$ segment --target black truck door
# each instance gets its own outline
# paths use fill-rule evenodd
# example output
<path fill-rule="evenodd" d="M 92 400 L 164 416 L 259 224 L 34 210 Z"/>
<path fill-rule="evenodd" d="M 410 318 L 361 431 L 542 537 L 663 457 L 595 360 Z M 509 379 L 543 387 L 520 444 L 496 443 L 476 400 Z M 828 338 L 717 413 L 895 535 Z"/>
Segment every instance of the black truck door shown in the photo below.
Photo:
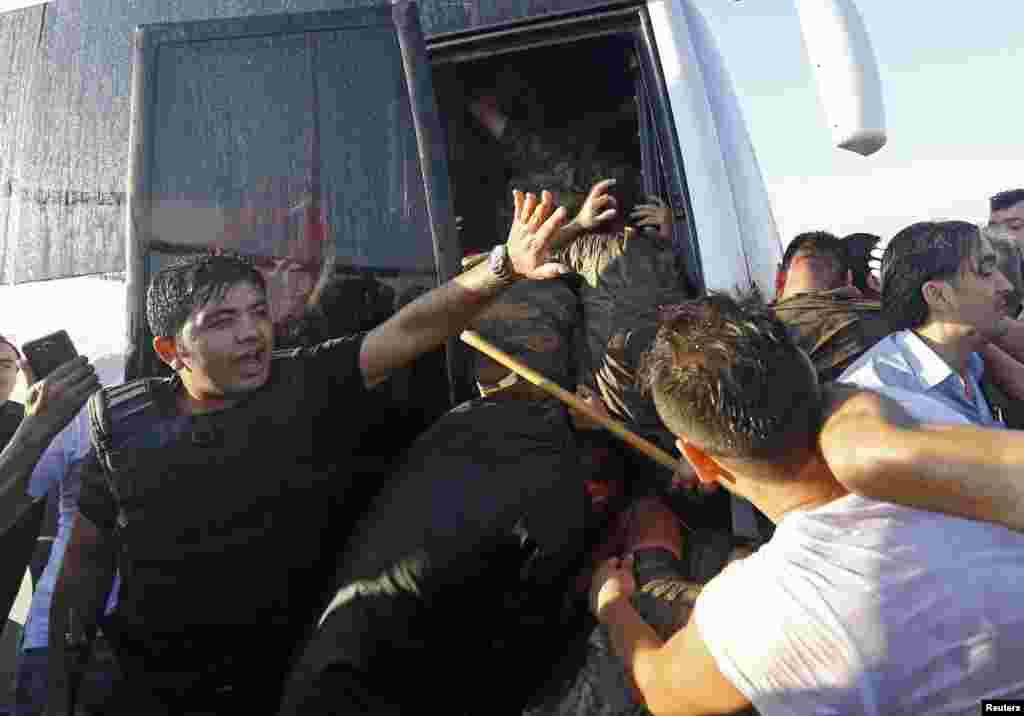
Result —
<path fill-rule="evenodd" d="M 145 286 L 154 271 L 178 254 L 210 249 L 248 256 L 279 278 L 282 266 L 317 277 L 319 268 L 332 262 L 353 275 L 380 277 L 393 283 L 434 285 L 457 273 L 460 258 L 450 200 L 446 157 L 416 5 L 403 1 L 380 7 L 141 26 L 136 32 L 133 62 L 131 164 L 128 192 L 128 312 L 132 346 L 127 377 L 155 374 L 157 367 L 145 322 Z M 287 311 L 287 291 L 272 292 L 272 312 Z"/>

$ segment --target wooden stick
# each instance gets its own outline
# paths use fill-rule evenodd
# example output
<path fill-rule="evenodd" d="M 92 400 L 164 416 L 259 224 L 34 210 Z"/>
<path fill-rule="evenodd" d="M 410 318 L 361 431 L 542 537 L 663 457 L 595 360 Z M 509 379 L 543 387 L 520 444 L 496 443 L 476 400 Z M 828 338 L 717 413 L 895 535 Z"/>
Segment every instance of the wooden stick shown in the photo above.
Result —
<path fill-rule="evenodd" d="M 474 331 L 466 330 L 461 335 L 461 340 L 517 374 L 521 377 L 602 426 L 634 448 L 675 473 L 679 466 L 679 461 L 655 445 L 629 430 L 620 422 L 601 414 L 580 398 L 498 348 Z"/>

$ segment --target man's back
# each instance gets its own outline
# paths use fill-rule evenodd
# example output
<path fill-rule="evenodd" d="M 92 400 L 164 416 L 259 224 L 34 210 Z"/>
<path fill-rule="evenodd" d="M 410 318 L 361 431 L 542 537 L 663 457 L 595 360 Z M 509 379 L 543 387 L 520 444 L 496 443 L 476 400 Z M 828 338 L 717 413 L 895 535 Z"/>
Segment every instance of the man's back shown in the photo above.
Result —
<path fill-rule="evenodd" d="M 488 713 L 514 713 L 549 673 L 553 645 L 561 635 L 560 614 L 583 553 L 588 501 L 576 466 L 571 430 L 565 409 L 555 401 L 483 398 L 467 402 L 448 412 L 415 441 L 392 477 L 357 524 L 341 556 L 332 589 L 336 590 L 315 637 L 307 646 L 282 714 L 360 713 L 351 683 L 339 674 L 358 673 L 358 682 L 367 688 L 365 712 L 388 713 L 428 707 L 471 711 L 501 687 L 501 703 L 487 704 Z M 435 686 L 455 677 L 459 688 L 449 691 Z M 395 689 L 395 674 L 401 674 L 401 689 Z M 514 683 L 505 681 L 514 669 Z"/>
<path fill-rule="evenodd" d="M 1001 528 L 847 495 L 821 508 L 789 513 L 778 526 L 774 538 L 755 555 L 728 568 L 705 588 L 694 613 L 698 626 L 722 673 L 764 714 L 861 713 L 976 713 L 982 698 L 1024 698 L 1024 612 L 1019 597 L 1024 578 L 1024 536 Z M 744 608 L 741 599 L 757 593 L 757 609 Z"/>
<path fill-rule="evenodd" d="M 775 315 L 787 326 L 796 342 L 809 355 L 822 381 L 834 380 L 857 358 L 892 332 L 879 301 L 856 297 L 845 287 L 837 290 L 803 293 L 780 300 L 772 306 Z"/>

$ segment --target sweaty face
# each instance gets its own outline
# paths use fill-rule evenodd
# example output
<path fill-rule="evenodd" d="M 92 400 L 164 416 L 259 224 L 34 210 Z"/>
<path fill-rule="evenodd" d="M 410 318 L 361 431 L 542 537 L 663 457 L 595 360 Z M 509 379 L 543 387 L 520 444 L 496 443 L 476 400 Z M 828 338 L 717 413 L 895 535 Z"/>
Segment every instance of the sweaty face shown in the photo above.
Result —
<path fill-rule="evenodd" d="M 273 349 L 273 329 L 265 292 L 248 282 L 240 282 L 231 287 L 220 301 L 213 301 L 194 312 L 187 322 L 177 342 L 177 353 L 183 367 L 179 372 L 193 397 L 201 399 L 235 398 L 262 387 L 269 377 L 271 353 Z"/>
<path fill-rule="evenodd" d="M 991 212 L 990 223 L 992 224 L 1004 226 L 1020 245 L 1024 246 L 1024 201 L 1008 208 Z"/>
<path fill-rule="evenodd" d="M 16 363 L 17 355 L 12 347 L 4 343 L 0 343 L 0 403 L 6 402 L 10 397 L 15 387 L 18 374 L 18 368 Z"/>
<path fill-rule="evenodd" d="M 842 264 L 838 257 L 833 253 L 821 250 L 812 244 L 806 244 L 798 249 L 791 259 L 786 276 L 787 283 L 792 280 L 795 284 L 816 290 L 830 290 L 842 287 L 845 283 L 845 277 Z"/>
<path fill-rule="evenodd" d="M 1001 320 L 1007 316 L 1008 300 L 1012 291 L 1012 286 L 998 267 L 997 255 L 988 239 L 982 239 L 976 257 L 967 258 L 959 279 L 954 288 L 954 320 L 962 325 L 973 328 L 981 336 L 986 338 L 994 333 Z"/>

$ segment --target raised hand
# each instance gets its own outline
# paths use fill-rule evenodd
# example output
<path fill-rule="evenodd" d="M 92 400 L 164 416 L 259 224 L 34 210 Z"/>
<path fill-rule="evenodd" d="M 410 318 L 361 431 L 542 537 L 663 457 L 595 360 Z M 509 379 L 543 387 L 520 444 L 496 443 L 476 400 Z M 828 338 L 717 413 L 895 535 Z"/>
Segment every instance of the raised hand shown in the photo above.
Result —
<path fill-rule="evenodd" d="M 27 361 L 19 361 L 19 365 L 29 386 L 25 403 L 25 418 L 39 434 L 52 438 L 66 426 L 85 404 L 91 395 L 101 387 L 94 368 L 84 356 L 80 356 L 58 367 L 42 380 L 37 382 Z"/>
<path fill-rule="evenodd" d="M 616 179 L 605 179 L 593 185 L 574 221 L 583 230 L 590 231 L 605 222 L 615 218 L 617 214 L 617 200 L 607 192 L 616 183 Z"/>
<path fill-rule="evenodd" d="M 646 198 L 649 203 L 636 205 L 630 215 L 631 221 L 638 227 L 651 226 L 656 227 L 659 238 L 670 241 L 672 218 L 671 209 L 663 200 L 656 196 L 650 195 Z"/>
<path fill-rule="evenodd" d="M 544 191 L 540 200 L 532 193 L 524 194 L 517 190 L 513 192 L 515 212 L 507 243 L 508 254 L 514 271 L 520 278 L 539 280 L 553 278 L 570 272 L 569 268 L 560 263 L 548 261 L 552 241 L 566 220 L 567 212 L 563 206 L 554 211 L 553 198 L 550 192 Z"/>

